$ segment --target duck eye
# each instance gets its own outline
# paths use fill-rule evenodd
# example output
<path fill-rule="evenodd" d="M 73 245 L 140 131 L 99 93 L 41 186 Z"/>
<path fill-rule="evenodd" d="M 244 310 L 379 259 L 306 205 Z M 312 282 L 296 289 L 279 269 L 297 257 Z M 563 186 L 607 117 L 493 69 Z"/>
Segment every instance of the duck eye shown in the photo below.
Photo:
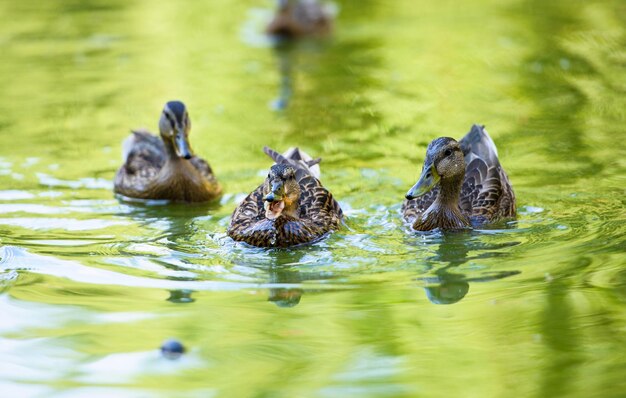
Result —
<path fill-rule="evenodd" d="M 452 153 L 453 152 L 449 149 L 447 149 L 444 153 L 445 156 L 450 156 Z"/>

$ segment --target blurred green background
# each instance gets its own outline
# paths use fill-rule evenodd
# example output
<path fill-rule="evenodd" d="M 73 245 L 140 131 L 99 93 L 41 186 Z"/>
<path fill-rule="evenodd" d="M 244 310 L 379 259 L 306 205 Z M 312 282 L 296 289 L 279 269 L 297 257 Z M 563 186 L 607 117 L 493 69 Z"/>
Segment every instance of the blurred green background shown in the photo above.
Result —
<path fill-rule="evenodd" d="M 626 4 L 622 1 L 339 1 L 335 34 L 327 40 L 302 42 L 277 51 L 261 33 L 275 6 L 271 1 L 22 0 L 0 2 L 0 229 L 0 392 L 13 397 L 565 397 L 623 397 L 626 390 L 626 295 L 625 240 Z M 417 179 L 428 141 L 442 135 L 460 138 L 474 122 L 487 125 L 518 198 L 519 221 L 472 233 L 417 235 L 408 233 L 398 213 L 404 193 Z M 347 227 L 321 243 L 289 251 L 265 251 L 235 245 L 224 233 L 237 202 L 261 182 L 271 162 L 260 150 L 264 144 L 281 151 L 294 144 L 323 159 L 322 180 L 347 212 Z M 173 98 L 186 102 L 192 121 L 191 146 L 213 166 L 227 193 L 219 204 L 204 206 L 128 204 L 114 199 L 111 181 L 121 162 L 121 142 L 133 127 L 156 129 L 162 105 Z M 157 349 L 168 336 L 180 339 L 190 351 L 177 362 L 161 358 Z M 275 109 L 280 96 L 287 107 Z"/>

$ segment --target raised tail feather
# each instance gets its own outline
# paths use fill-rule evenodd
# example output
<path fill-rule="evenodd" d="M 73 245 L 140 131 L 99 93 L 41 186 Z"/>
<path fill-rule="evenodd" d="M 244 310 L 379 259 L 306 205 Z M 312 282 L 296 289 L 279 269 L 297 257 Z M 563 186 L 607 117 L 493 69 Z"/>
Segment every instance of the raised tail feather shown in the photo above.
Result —
<path fill-rule="evenodd" d="M 467 165 L 475 158 L 477 157 L 482 159 L 490 165 L 494 165 L 499 163 L 497 150 L 493 141 L 487 132 L 484 125 L 473 124 L 471 129 L 459 142 L 465 157 Z"/>
<path fill-rule="evenodd" d="M 290 148 L 282 154 L 278 153 L 267 146 L 263 148 L 264 152 L 278 164 L 287 164 L 303 169 L 318 179 L 321 177 L 321 171 L 319 165 L 322 159 L 320 158 L 313 159 L 310 155 L 296 147 Z"/>

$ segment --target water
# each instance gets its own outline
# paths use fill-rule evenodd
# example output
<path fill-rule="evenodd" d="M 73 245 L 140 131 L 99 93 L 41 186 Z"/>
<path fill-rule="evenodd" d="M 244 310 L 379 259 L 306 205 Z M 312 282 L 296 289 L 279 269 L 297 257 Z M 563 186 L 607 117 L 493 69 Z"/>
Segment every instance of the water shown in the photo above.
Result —
<path fill-rule="evenodd" d="M 268 1 L 153 2 L 149 1 L 40 1 L 0 2 L 0 87 L 0 363 L 0 395 L 18 397 L 350 397 L 455 396 L 622 397 L 626 395 L 625 171 L 626 11 L 622 2 L 510 1 L 435 2 L 338 1 L 337 32 L 332 39 L 273 51 L 259 32 L 273 5 Z M 398 214 L 403 194 L 417 179 L 428 141 L 443 134 L 460 138 L 474 122 L 487 124 L 518 197 L 519 220 L 480 231 L 420 236 L 408 233 Z M 234 244 L 224 233 L 237 202 L 261 181 L 271 163 L 261 152 L 263 144 L 282 150 L 294 144 L 323 159 L 322 180 L 344 207 L 348 226 L 328 239 L 311 246 L 285 251 L 256 250 Z M 191 113 L 193 150 L 210 160 L 227 193 L 218 205 L 196 206 L 125 203 L 113 198 L 111 181 L 120 162 L 121 142 L 132 127 L 156 128 L 159 112 L 169 99 L 184 99 Z M 188 352 L 176 362 L 160 357 L 159 346 L 171 336 L 183 342 Z"/>

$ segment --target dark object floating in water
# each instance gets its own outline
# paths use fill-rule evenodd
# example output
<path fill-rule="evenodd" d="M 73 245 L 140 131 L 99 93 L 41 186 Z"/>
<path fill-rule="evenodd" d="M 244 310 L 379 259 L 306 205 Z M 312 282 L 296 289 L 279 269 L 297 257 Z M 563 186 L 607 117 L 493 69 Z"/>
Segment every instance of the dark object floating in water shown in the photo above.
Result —
<path fill-rule="evenodd" d="M 175 339 L 167 339 L 162 345 L 160 349 L 163 356 L 169 359 L 173 360 L 177 359 L 185 352 L 185 348 L 182 343 Z"/>

